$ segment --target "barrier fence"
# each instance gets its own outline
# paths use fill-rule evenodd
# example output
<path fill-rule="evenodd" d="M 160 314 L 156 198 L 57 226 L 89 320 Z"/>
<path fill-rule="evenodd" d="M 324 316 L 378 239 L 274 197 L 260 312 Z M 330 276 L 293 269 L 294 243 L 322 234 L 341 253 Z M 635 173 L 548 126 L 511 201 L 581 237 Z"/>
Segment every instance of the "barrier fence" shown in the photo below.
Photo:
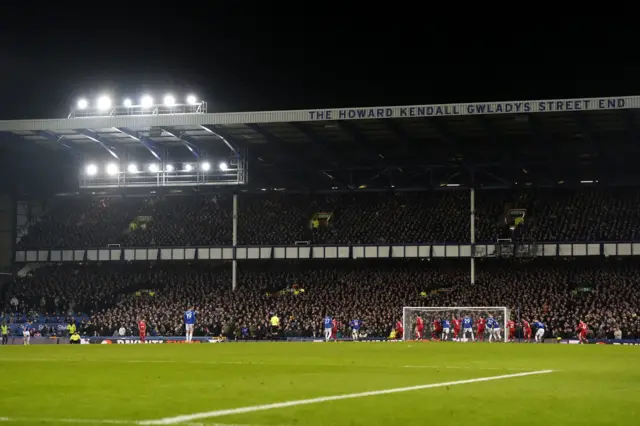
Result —
<path fill-rule="evenodd" d="M 562 242 L 558 243 L 514 244 L 414 244 L 392 245 L 329 245 L 307 246 L 252 246 L 180 247 L 126 248 L 96 248 L 65 250 L 37 250 L 17 251 L 14 259 L 17 263 L 135 261 L 182 260 L 268 260 L 307 259 L 377 259 L 391 258 L 395 259 L 418 258 L 482 258 L 505 257 L 558 257 L 601 256 L 640 256 L 640 243 L 632 242 Z"/>

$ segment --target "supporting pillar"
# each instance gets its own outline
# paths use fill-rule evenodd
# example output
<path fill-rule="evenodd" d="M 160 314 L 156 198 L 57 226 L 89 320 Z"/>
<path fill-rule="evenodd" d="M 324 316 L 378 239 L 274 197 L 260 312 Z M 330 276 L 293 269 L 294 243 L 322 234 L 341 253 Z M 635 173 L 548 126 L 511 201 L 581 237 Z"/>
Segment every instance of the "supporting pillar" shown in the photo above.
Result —
<path fill-rule="evenodd" d="M 233 218 L 232 241 L 232 245 L 234 249 L 234 258 L 232 262 L 232 289 L 235 291 L 237 287 L 237 261 L 235 258 L 235 250 L 237 243 L 238 214 L 238 198 L 237 194 L 233 194 Z"/>
<path fill-rule="evenodd" d="M 475 235 L 475 189 L 471 187 L 470 192 L 470 239 L 471 247 L 470 270 L 470 280 L 471 284 L 475 284 L 475 242 L 476 244 Z"/>

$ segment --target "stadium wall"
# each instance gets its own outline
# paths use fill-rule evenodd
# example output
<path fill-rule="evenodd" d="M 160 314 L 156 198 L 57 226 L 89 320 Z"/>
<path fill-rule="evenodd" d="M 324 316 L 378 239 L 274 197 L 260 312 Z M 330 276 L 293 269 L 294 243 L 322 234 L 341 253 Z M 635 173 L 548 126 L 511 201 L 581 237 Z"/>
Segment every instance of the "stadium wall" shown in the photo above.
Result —
<path fill-rule="evenodd" d="M 182 247 L 150 248 L 102 248 L 67 250 L 39 250 L 17 251 L 15 261 L 19 263 L 78 262 L 129 261 L 167 261 L 218 260 L 264 260 L 323 259 L 328 260 L 345 259 L 389 259 L 438 258 L 557 257 L 608 256 L 640 256 L 640 243 L 620 242 L 578 243 L 562 242 L 564 243 L 512 244 L 505 250 L 505 244 L 458 244 L 440 245 L 436 244 L 364 245 L 343 246 L 333 245 L 295 246 Z"/>

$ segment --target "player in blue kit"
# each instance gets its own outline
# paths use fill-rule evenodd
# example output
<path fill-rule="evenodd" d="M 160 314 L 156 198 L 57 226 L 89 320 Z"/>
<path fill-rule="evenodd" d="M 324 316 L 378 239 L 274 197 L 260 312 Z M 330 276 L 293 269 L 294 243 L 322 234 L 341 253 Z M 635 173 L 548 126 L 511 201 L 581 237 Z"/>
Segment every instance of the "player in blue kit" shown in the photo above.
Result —
<path fill-rule="evenodd" d="M 186 334 L 186 342 L 189 343 L 192 341 L 193 333 L 196 321 L 196 317 L 197 313 L 194 306 L 191 306 L 188 310 L 184 312 L 184 319 Z"/>
<path fill-rule="evenodd" d="M 23 345 L 30 345 L 31 329 L 31 325 L 29 321 L 28 321 L 23 324 L 22 329 L 23 327 Z"/>
<path fill-rule="evenodd" d="M 443 319 L 442 322 L 442 341 L 447 341 L 449 337 L 450 329 L 450 323 L 447 319 Z"/>
<path fill-rule="evenodd" d="M 323 321 L 324 327 L 324 331 L 325 341 L 328 341 L 327 342 L 331 339 L 332 333 L 332 319 L 329 315 L 325 316 L 325 317 Z"/>
<path fill-rule="evenodd" d="M 537 330 L 535 336 L 535 342 L 538 343 L 542 343 L 544 339 L 545 329 L 545 324 L 540 321 L 536 319 L 536 321 L 535 319 L 533 325 Z"/>
<path fill-rule="evenodd" d="M 473 325 L 473 320 L 470 316 L 465 316 L 463 319 L 463 337 L 462 341 L 465 342 L 467 341 L 467 333 L 470 333 L 471 339 L 472 342 L 474 340 Z"/>
<path fill-rule="evenodd" d="M 500 328 L 500 326 L 498 320 L 496 319 L 491 315 L 489 315 L 489 317 L 487 321 L 487 326 L 489 330 L 489 340 L 490 342 L 495 341 L 501 341 Z"/>
<path fill-rule="evenodd" d="M 350 322 L 350 325 L 352 329 L 352 337 L 353 341 L 357 341 L 359 339 L 360 331 L 360 330 L 362 323 L 359 319 L 355 319 Z"/>

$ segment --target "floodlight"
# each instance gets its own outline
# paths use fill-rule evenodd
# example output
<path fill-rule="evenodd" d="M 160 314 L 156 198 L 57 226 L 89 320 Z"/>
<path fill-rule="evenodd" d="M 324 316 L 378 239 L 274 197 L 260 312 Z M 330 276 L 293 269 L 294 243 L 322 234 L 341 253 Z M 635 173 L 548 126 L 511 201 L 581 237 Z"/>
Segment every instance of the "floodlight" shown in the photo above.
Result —
<path fill-rule="evenodd" d="M 148 168 L 149 172 L 153 173 L 157 173 L 159 170 L 159 168 L 157 164 L 153 163 L 151 164 L 150 164 Z"/>
<path fill-rule="evenodd" d="M 184 167 L 184 171 L 187 171 L 188 172 L 193 170 L 193 166 L 190 164 L 185 164 Z"/>
<path fill-rule="evenodd" d="M 176 102 L 175 98 L 174 97 L 170 95 L 166 95 L 163 100 L 165 106 L 175 106 Z"/>
<path fill-rule="evenodd" d="M 106 110 L 110 108 L 112 104 L 111 99 L 107 96 L 100 96 L 97 101 L 97 105 L 98 109 L 102 110 Z"/>
<path fill-rule="evenodd" d="M 85 171 L 87 175 L 92 176 L 97 174 L 98 170 L 97 166 L 94 164 L 88 164 L 86 167 Z"/>
<path fill-rule="evenodd" d="M 108 175 L 112 176 L 117 174 L 119 172 L 118 165 L 114 163 L 109 163 L 106 167 L 106 171 Z"/>
<path fill-rule="evenodd" d="M 143 107 L 148 108 L 152 106 L 153 104 L 153 99 L 151 96 L 147 95 L 146 95 L 142 97 L 140 102 Z"/>
<path fill-rule="evenodd" d="M 165 166 L 165 170 L 168 172 L 173 172 L 174 170 L 174 166 L 170 164 L 168 164 Z"/>
<path fill-rule="evenodd" d="M 186 97 L 187 101 L 187 104 L 193 105 L 198 103 L 195 95 L 190 95 Z"/>
<path fill-rule="evenodd" d="M 201 165 L 201 170 L 204 171 L 209 171 L 211 167 L 209 162 L 203 162 Z"/>
<path fill-rule="evenodd" d="M 130 108 L 133 104 L 131 100 L 129 99 L 125 99 L 124 102 L 124 106 L 128 108 Z"/>
<path fill-rule="evenodd" d="M 219 165 L 220 170 L 225 171 L 229 170 L 228 169 L 228 164 L 225 162 L 221 162 Z"/>
<path fill-rule="evenodd" d="M 80 99 L 77 104 L 78 109 L 85 109 L 88 107 L 88 103 L 86 99 Z"/>
<path fill-rule="evenodd" d="M 132 163 L 133 164 L 129 164 L 128 168 L 128 172 L 131 173 L 137 173 L 139 171 L 137 165 Z"/>

